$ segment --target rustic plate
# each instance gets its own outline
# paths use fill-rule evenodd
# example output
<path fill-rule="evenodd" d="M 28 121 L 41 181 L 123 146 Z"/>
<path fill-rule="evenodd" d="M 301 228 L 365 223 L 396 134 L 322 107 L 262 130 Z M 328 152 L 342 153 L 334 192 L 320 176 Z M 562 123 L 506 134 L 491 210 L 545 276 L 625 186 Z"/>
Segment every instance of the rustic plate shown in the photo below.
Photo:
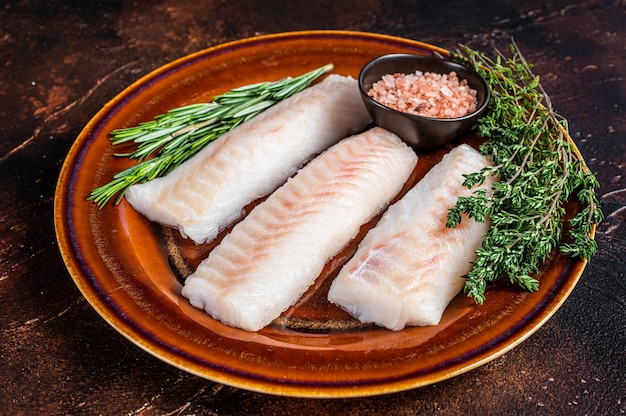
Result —
<path fill-rule="evenodd" d="M 487 302 L 480 308 L 462 294 L 453 300 L 439 325 L 396 332 L 360 324 L 324 299 L 334 270 L 350 254 L 351 246 L 332 261 L 305 297 L 266 329 L 253 333 L 225 326 L 193 307 L 180 295 L 181 281 L 212 248 L 211 244 L 196 246 L 180 238 L 178 234 L 148 221 L 125 203 L 100 209 L 85 200 L 93 189 L 109 181 L 113 174 L 130 165 L 127 160 L 114 158 L 108 136 L 112 129 L 135 125 L 169 109 L 191 103 L 207 101 L 215 95 L 241 85 L 296 75 L 331 62 L 335 65 L 335 73 L 356 76 L 367 61 L 381 54 L 410 52 L 428 55 L 444 50 L 415 41 L 381 35 L 340 31 L 309 31 L 255 37 L 217 46 L 179 59 L 147 75 L 119 94 L 90 121 L 73 145 L 62 168 L 55 197 L 55 225 L 61 253 L 76 284 L 97 312 L 123 335 L 153 355 L 183 370 L 218 382 L 259 392 L 302 397 L 351 397 L 389 393 L 431 384 L 467 371 L 488 362 L 519 344 L 549 319 L 569 295 L 586 265 L 555 253 L 541 273 L 541 290 L 530 294 L 505 285 L 490 288 Z M 422 155 L 412 181 L 418 180 L 443 154 L 444 150 Z M 574 213 L 579 207 L 572 203 L 567 210 Z M 476 142 L 476 137 L 466 137 L 464 141 Z"/>

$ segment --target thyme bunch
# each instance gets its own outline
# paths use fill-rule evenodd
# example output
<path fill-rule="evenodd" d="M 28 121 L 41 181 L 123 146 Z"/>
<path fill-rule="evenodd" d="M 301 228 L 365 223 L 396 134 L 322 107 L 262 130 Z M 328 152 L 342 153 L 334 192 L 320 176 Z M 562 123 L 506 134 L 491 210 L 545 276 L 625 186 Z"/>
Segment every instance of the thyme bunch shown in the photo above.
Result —
<path fill-rule="evenodd" d="M 499 178 L 489 190 L 478 191 L 470 196 L 459 198 L 455 206 L 449 210 L 447 226 L 454 227 L 461 222 L 461 213 L 482 222 L 489 216 L 491 225 L 479 249 L 471 270 L 466 276 L 464 292 L 482 305 L 487 285 L 499 278 L 508 278 L 510 282 L 530 291 L 538 290 L 539 283 L 536 276 L 540 268 L 555 248 L 571 256 L 588 258 L 596 252 L 596 244 L 591 235 L 595 224 L 603 219 L 594 190 L 600 185 L 576 152 L 567 135 L 567 121 L 555 111 L 537 76 L 532 73 L 530 66 L 513 41 L 510 47 L 511 57 L 506 57 L 497 50 L 495 60 L 465 46 L 453 57 L 478 71 L 488 82 L 492 96 L 486 112 L 478 121 L 477 135 L 489 138 L 480 148 L 481 152 L 491 158 L 494 165 L 465 176 L 465 186 L 470 187 L 483 182 L 490 175 Z M 563 236 L 565 205 L 573 194 L 581 205 L 580 211 L 570 220 L 568 234 Z"/>
<path fill-rule="evenodd" d="M 137 164 L 116 174 L 110 182 L 93 190 L 87 199 L 102 207 L 115 196 L 115 204 L 119 203 L 127 189 L 134 184 L 146 182 L 165 175 L 197 153 L 209 143 L 239 125 L 279 102 L 306 88 L 315 80 L 334 69 L 331 63 L 317 69 L 296 77 L 289 77 L 273 82 L 264 82 L 240 87 L 214 97 L 211 102 L 195 104 L 173 109 L 137 126 L 112 131 L 110 139 L 113 145 L 132 143 L 137 147 L 129 153 L 116 153 L 115 156 L 137 159 Z"/>

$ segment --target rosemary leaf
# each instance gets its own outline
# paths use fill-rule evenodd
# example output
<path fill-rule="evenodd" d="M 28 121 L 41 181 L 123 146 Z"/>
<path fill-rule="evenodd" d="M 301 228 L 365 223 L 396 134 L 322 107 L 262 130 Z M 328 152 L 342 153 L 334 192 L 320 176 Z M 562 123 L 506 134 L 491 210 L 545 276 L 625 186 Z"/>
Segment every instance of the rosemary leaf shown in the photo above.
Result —
<path fill-rule="evenodd" d="M 113 198 L 115 204 L 119 203 L 127 189 L 134 184 L 142 183 L 165 175 L 182 163 L 192 157 L 209 143 L 240 124 L 264 111 L 280 101 L 285 99 L 306 88 L 315 80 L 333 69 L 333 65 L 329 64 L 294 78 L 290 77 L 274 82 L 264 82 L 243 86 L 214 97 L 212 102 L 194 104 L 172 109 L 136 126 L 111 131 L 111 141 L 114 146 L 131 143 L 137 146 L 134 150 L 124 153 L 115 153 L 115 157 L 124 157 L 137 160 L 138 164 L 116 174 L 110 182 L 93 190 L 87 199 L 95 203 L 101 208 Z"/>

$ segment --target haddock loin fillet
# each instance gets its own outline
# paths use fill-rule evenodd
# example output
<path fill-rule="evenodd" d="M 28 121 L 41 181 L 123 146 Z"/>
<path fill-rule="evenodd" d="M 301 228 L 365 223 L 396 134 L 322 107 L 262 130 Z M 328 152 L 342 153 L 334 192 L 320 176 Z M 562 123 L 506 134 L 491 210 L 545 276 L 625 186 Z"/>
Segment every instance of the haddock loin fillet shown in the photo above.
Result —
<path fill-rule="evenodd" d="M 393 134 L 380 128 L 375 128 L 343 140 L 313 160 L 248 214 L 221 242 L 186 280 L 182 292 L 194 307 L 203 309 L 215 318 L 229 325 L 251 331 L 256 331 L 266 326 L 297 301 L 304 292 L 313 284 L 327 262 L 355 237 L 361 226 L 382 210 L 402 188 L 417 163 L 416 153 Z"/>
<path fill-rule="evenodd" d="M 358 92 L 357 82 L 353 78 L 336 75 L 330 75 L 322 81 L 279 103 L 228 132 L 164 177 L 130 187 L 125 195 L 128 202 L 138 211 L 152 221 L 178 228 L 183 236 L 191 238 L 198 244 L 213 240 L 219 232 L 241 217 L 247 204 L 270 193 L 280 186 L 306 162 L 340 140 L 365 128 L 370 120 Z"/>
<path fill-rule="evenodd" d="M 329 301 L 338 305 L 364 323 L 374 323 L 393 330 L 399 330 L 407 326 L 422 326 L 438 324 L 446 307 L 464 286 L 465 280 L 462 276 L 471 270 L 471 264 L 489 226 L 489 222 L 478 222 L 465 216 L 456 228 L 446 228 L 448 209 L 454 206 L 458 197 L 468 195 L 478 188 L 469 189 L 463 186 L 464 179 L 463 174 L 477 172 L 491 162 L 470 146 L 462 144 L 452 150 L 397 202 L 390 206 L 376 226 L 369 231 L 361 242 L 354 256 L 347 262 L 331 285 L 328 296 Z M 491 182 L 487 182 L 480 187 L 489 187 Z"/>

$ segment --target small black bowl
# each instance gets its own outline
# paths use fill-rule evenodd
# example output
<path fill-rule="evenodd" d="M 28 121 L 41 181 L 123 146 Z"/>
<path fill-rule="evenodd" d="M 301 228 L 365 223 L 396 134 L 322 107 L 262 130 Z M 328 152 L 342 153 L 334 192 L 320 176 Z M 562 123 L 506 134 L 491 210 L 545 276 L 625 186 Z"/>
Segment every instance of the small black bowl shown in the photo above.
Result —
<path fill-rule="evenodd" d="M 453 140 L 469 130 L 486 108 L 490 97 L 489 87 L 485 79 L 472 69 L 451 61 L 436 57 L 408 54 L 391 54 L 375 58 L 364 66 L 359 75 L 359 87 L 362 98 L 368 111 L 377 125 L 394 133 L 417 150 L 428 150 L 440 147 Z M 368 92 L 374 83 L 382 79 L 383 75 L 398 73 L 414 73 L 418 70 L 424 72 L 431 72 L 445 74 L 455 71 L 459 79 L 466 79 L 471 89 L 477 90 L 477 109 L 473 113 L 457 118 L 436 118 L 420 116 L 395 110 L 381 104 L 368 96 Z"/>

